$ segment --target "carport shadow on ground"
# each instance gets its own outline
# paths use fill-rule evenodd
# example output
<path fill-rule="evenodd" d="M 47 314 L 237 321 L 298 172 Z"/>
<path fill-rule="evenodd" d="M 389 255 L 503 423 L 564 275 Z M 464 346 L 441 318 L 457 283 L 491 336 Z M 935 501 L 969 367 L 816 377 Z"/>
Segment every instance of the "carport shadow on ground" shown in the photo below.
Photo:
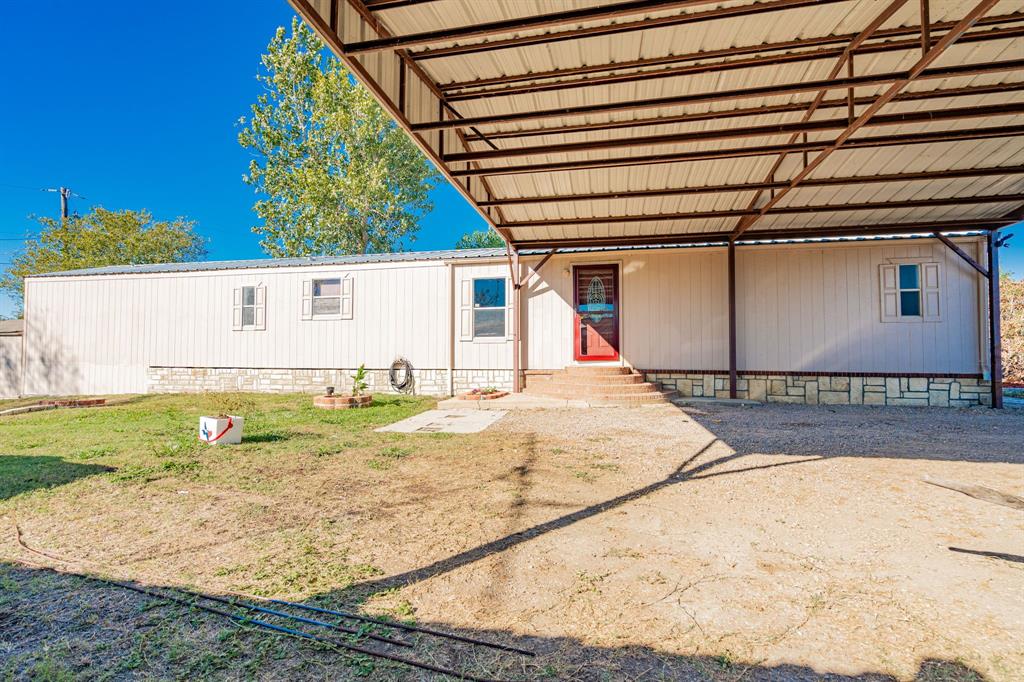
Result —
<path fill-rule="evenodd" d="M 111 467 L 93 464 L 72 462 L 54 455 L 0 455 L 0 501 L 35 490 L 55 487 L 73 482 L 79 479 L 102 473 L 113 471 Z"/>
<path fill-rule="evenodd" d="M 118 666 L 118 655 L 138 655 L 144 644 L 132 639 L 135 633 L 152 629 L 151 615 L 162 616 L 159 637 L 151 633 L 152 651 L 142 651 L 141 662 L 131 663 L 134 672 L 168 673 L 184 662 L 180 642 L 186 643 L 199 655 L 217 658 L 216 647 L 227 646 L 226 628 L 233 628 L 240 638 L 227 660 L 239 670 L 254 665 L 272 677 L 275 663 L 286 657 L 269 655 L 260 639 L 280 636 L 251 625 L 239 625 L 221 617 L 96 581 L 84 575 L 0 560 L 0 578 L 11 591 L 3 621 L 9 636 L 0 649 L 26 671 L 36 662 L 53 667 L 52 651 L 75 650 L 79 655 L 59 661 L 69 667 L 99 665 Z M 522 636 L 505 630 L 455 629 L 444 623 L 420 622 L 416 625 L 534 651 L 533 658 L 420 635 L 412 650 L 391 651 L 465 673 L 503 680 L 557 679 L 586 680 L 624 679 L 643 680 L 727 680 L 776 681 L 889 682 L 893 676 L 871 671 L 854 674 L 840 674 L 792 664 L 768 666 L 733 660 L 726 656 L 676 655 L 641 646 L 605 647 L 589 646 L 574 638 Z M 295 647 L 296 657 L 309 662 L 321 674 L 341 678 L 367 676 L 366 664 L 307 641 L 290 638 L 279 640 Z M 982 674 L 959 661 L 928 658 L 920 662 L 914 680 L 984 681 Z M 327 593 L 314 596 L 305 604 L 339 608 L 347 593 Z M 323 635 L 325 631 L 257 613 L 251 617 Z M 132 585 L 161 591 L 169 587 L 128 581 Z M 296 611 L 294 613 L 332 622 L 329 616 Z M 55 617 L 66 626 L 55 632 L 48 631 Z M 407 679 L 393 676 L 402 669 L 391 666 L 386 679 Z M 122 622 L 126 627 L 110 628 L 110 621 Z M 410 669 L 410 679 L 425 679 Z M 104 655 L 86 655 L 92 647 Z M 88 617 L 93 612 L 102 612 L 102 618 Z M 35 591 L 45 591 L 46 598 L 41 600 Z M 439 675 L 428 679 L 450 679 Z"/>

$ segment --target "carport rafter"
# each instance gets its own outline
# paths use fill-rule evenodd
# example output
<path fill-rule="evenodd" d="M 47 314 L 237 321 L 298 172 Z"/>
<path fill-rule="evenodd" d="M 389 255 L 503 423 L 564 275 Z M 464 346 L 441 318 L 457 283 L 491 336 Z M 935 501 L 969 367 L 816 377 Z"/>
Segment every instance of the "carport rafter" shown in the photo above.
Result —
<path fill-rule="evenodd" d="M 913 200 L 775 207 L 767 215 L 790 215 L 875 210 L 895 210 L 899 209 L 1001 203 L 1011 203 L 1024 200 L 1024 194 L 1009 195 L 989 195 L 958 197 L 941 197 Z M 728 209 L 728 210 L 610 216 L 581 217 L 545 220 L 507 222 L 502 225 L 508 229 L 520 229 L 577 225 L 623 224 L 715 219 L 761 215 L 757 209 Z"/>
<path fill-rule="evenodd" d="M 549 162 L 518 165 L 481 167 L 452 171 L 452 175 L 459 177 L 476 175 L 491 176 L 632 166 L 652 165 L 773 155 L 783 152 L 811 152 L 820 151 L 834 144 L 836 140 L 824 140 L 785 144 L 765 145 L 672 153 L 562 162 Z M 942 142 L 989 139 L 1000 137 L 1015 137 L 1024 135 L 1024 125 L 1014 125 L 971 129 L 866 137 L 851 140 L 843 146 L 844 150 Z"/>
<path fill-rule="evenodd" d="M 770 58 L 766 53 L 786 51 L 802 48 L 826 48 L 830 46 L 840 46 L 832 49 L 836 57 L 857 34 L 846 34 L 803 38 L 779 42 L 702 51 L 575 67 L 514 74 L 439 84 L 439 88 L 446 93 L 496 85 L 502 85 L 605 72 L 645 68 L 731 57 L 748 56 Z M 906 45 L 917 45 L 918 41 L 912 38 L 904 41 L 890 41 L 863 45 L 858 53 L 910 49 Z M 921 31 L 921 25 L 877 30 L 871 39 L 917 37 Z M 995 26 L 1024 22 L 1024 11 L 982 18 L 975 26 Z M 969 32 L 962 40 L 985 40 L 988 32 Z M 931 30 L 944 30 L 956 25 L 954 21 L 932 23 Z M 409 55 L 414 59 L 422 59 L 429 55 L 423 52 L 413 52 Z M 720 66 L 723 62 L 711 62 L 708 67 Z"/>
<path fill-rule="evenodd" d="M 524 138 L 581 133 L 706 121 L 804 111 L 810 101 L 732 109 L 658 117 L 652 117 L 604 123 L 587 123 L 545 128 L 534 128 L 522 130 L 490 131 L 485 136 L 474 133 L 465 135 L 466 142 L 487 142 L 494 148 L 493 140 Z M 1024 91 L 1024 81 L 1020 81 L 915 92 L 904 92 L 894 98 L 893 102 L 908 102 Z M 836 108 L 846 108 L 850 102 L 847 97 L 823 100 L 817 109 Z M 853 99 L 856 106 L 871 104 L 874 98 L 866 95 Z"/>
<path fill-rule="evenodd" d="M 824 226 L 805 228 L 760 229 L 752 231 L 735 241 L 739 244 L 755 244 L 761 242 L 837 238 L 850 238 L 880 236 L 932 236 L 936 230 L 945 233 L 1000 229 L 1009 223 L 1004 217 L 938 221 L 876 224 L 860 226 Z M 537 249 L 618 246 L 683 246 L 699 244 L 726 246 L 732 236 L 729 231 L 698 233 L 670 233 L 647 235 L 604 237 L 592 236 L 567 239 L 562 238 L 529 240 L 515 239 L 512 246 L 519 249 Z"/>
<path fill-rule="evenodd" d="M 449 102 L 469 101 L 498 97 L 506 97 L 544 92 L 551 92 L 622 83 L 630 83 L 703 74 L 716 74 L 729 71 L 806 62 L 841 57 L 849 51 L 841 48 L 824 48 L 805 52 L 793 52 L 767 56 L 749 57 L 728 61 L 690 65 L 645 71 L 630 71 L 608 75 L 507 87 L 456 91 L 442 88 Z M 896 42 L 886 42 L 862 46 L 850 52 L 851 56 L 898 52 L 904 52 L 917 49 L 920 42 L 914 38 Z M 1024 36 L 1024 25 L 986 30 L 962 37 L 961 43 L 1016 39 Z"/>
<path fill-rule="evenodd" d="M 973 9 L 940 39 L 910 68 L 905 77 L 893 83 L 870 105 L 827 147 L 821 151 L 792 178 L 788 187 L 776 192 L 766 204 L 760 207 L 758 215 L 745 219 L 733 232 L 733 240 L 752 226 L 763 215 L 795 188 L 830 156 L 839 149 L 884 106 L 905 87 L 926 73 L 926 68 L 942 55 L 948 47 L 955 43 L 957 39 L 972 27 L 976 21 L 994 6 L 999 0 L 981 0 Z"/>
<path fill-rule="evenodd" d="M 480 206 L 509 206 L 596 200 L 648 198 L 662 196 L 681 196 L 707 194 L 734 193 L 761 190 L 782 189 L 789 181 L 738 184 L 728 184 L 646 190 L 624 190 L 620 191 L 569 195 L 549 195 L 496 199 L 480 202 Z M 998 175 L 1024 175 L 1024 165 L 1001 167 L 989 167 L 970 169 L 957 169 L 903 173 L 840 177 L 805 180 L 801 187 L 829 187 L 848 185 L 978 177 Z"/>
<path fill-rule="evenodd" d="M 742 99 L 797 94 L 855 87 L 880 86 L 917 80 L 955 78 L 1002 72 L 1024 70 L 1024 58 L 992 62 L 958 65 L 912 72 L 905 71 L 857 76 L 850 78 L 834 78 L 741 88 L 725 91 L 716 91 L 605 103 L 469 117 L 448 121 L 424 121 L 411 124 L 414 132 L 424 132 L 446 128 L 471 127 L 558 117 L 579 116 L 645 109 L 683 106 L 695 104 L 709 104 Z M 951 31 L 943 40 L 955 34 Z"/>
<path fill-rule="evenodd" d="M 351 55 L 404 48 L 441 42 L 448 42 L 466 38 L 473 38 L 598 20 L 645 13 L 679 9 L 715 3 L 720 0 L 630 0 L 630 1 L 550 13 L 422 32 L 414 34 L 382 36 L 374 39 L 345 44 L 343 53 Z M 792 3 L 801 2 L 809 5 L 807 0 L 785 0 Z M 832 3 L 838 0 L 818 0 Z"/>
<path fill-rule="evenodd" d="M 707 130 L 660 135 L 625 137 L 567 143 L 517 147 L 504 149 L 462 152 L 442 155 L 442 159 L 447 162 L 483 161 L 513 157 L 568 153 L 635 147 L 668 145 L 727 140 L 740 138 L 777 136 L 792 133 L 789 143 L 796 142 L 796 134 L 845 129 L 850 124 L 847 117 L 810 121 L 813 109 L 798 122 Z M 873 127 L 936 122 L 1024 114 L 1024 102 L 995 105 L 937 109 L 875 116 L 864 125 Z"/>

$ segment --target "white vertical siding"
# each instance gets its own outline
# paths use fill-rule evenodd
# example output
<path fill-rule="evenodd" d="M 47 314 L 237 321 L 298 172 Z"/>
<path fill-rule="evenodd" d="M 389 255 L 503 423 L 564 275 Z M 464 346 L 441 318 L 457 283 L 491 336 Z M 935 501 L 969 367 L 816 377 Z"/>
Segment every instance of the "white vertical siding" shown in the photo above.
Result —
<path fill-rule="evenodd" d="M 27 388 L 30 393 L 45 394 L 143 392 L 146 387 L 146 371 L 149 366 L 332 368 L 346 368 L 365 363 L 368 368 L 384 368 L 401 354 L 421 369 L 444 369 L 447 364 L 447 272 L 443 263 L 246 270 L 235 271 L 29 279 L 28 287 L 28 339 Z M 353 276 L 355 289 L 353 319 L 301 319 L 301 289 L 304 279 Z M 235 287 L 265 285 L 267 294 L 266 331 L 234 331 L 231 324 L 232 295 Z"/>
<path fill-rule="evenodd" d="M 26 388 L 31 394 L 144 392 L 148 366 L 304 368 L 386 367 L 400 354 L 422 370 L 448 367 L 449 319 L 448 269 L 435 262 L 111 276 L 32 278 L 27 281 Z M 977 373 L 982 367 L 984 297 L 976 273 L 943 245 L 930 239 L 887 242 L 739 247 L 737 254 L 738 361 L 741 370 L 957 373 Z M 621 357 L 624 362 L 642 369 L 721 370 L 727 368 L 728 340 L 725 249 L 692 249 L 591 254 L 559 254 L 549 260 L 538 275 L 524 263 L 522 330 L 524 369 L 557 369 L 572 363 L 572 265 L 576 263 L 618 263 L 621 277 Z M 883 262 L 913 258 L 940 262 L 942 315 L 938 322 L 881 322 L 878 271 Z M 502 261 L 453 264 L 456 326 L 455 369 L 511 369 L 512 340 L 461 338 L 459 298 L 464 284 L 477 277 L 509 278 L 508 264 Z M 301 320 L 302 281 L 346 275 L 354 277 L 354 320 Z M 232 292 L 241 286 L 266 286 L 266 331 L 231 330 Z M 963 240 L 964 249 L 978 255 L 977 240 Z"/>

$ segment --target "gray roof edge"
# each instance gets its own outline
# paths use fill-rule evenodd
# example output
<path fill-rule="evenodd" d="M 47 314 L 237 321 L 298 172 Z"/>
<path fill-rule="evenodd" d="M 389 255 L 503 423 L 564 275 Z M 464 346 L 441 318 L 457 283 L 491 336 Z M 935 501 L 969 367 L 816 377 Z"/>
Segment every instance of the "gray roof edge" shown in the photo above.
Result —
<path fill-rule="evenodd" d="M 481 249 L 458 249 L 335 256 L 327 256 L 171 263 L 109 266 L 35 274 L 26 278 L 44 278 L 119 275 L 137 275 L 220 271 L 229 270 L 290 268 L 423 262 L 437 261 L 442 263 L 463 260 L 477 260 L 501 258 L 507 254 L 504 248 L 485 248 Z M 739 242 L 746 245 L 782 244 L 847 243 L 908 239 L 931 238 L 931 234 L 860 236 L 758 240 L 755 232 L 751 232 L 748 239 Z M 691 244 L 639 245 L 561 248 L 559 254 L 578 253 L 603 253 L 610 252 L 715 247 L 723 246 L 723 241 Z M 522 249 L 523 256 L 545 255 L 551 249 Z M 985 232 L 976 230 L 949 234 L 961 237 L 983 236 Z"/>

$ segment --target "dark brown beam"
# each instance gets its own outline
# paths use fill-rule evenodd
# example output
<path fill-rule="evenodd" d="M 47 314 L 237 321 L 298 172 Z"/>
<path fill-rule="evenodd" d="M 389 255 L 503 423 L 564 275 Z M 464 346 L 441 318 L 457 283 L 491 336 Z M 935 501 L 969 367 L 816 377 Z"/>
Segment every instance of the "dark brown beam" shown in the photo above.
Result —
<path fill-rule="evenodd" d="M 608 102 L 586 105 L 472 117 L 446 122 L 430 121 L 412 124 L 412 129 L 418 133 L 443 127 L 468 127 L 555 117 L 571 116 L 720 102 L 749 98 L 778 96 L 823 90 L 885 85 L 902 82 L 908 79 L 908 72 L 872 74 L 849 78 L 836 78 L 742 88 L 725 91 L 714 91 L 654 98 L 614 102 Z M 914 79 L 940 79 L 1020 70 L 1024 70 L 1024 59 L 957 65 L 925 70 L 914 74 Z"/>
<path fill-rule="evenodd" d="M 408 7 L 436 2 L 438 0 L 363 0 L 363 4 L 371 11 L 383 11 Z"/>
<path fill-rule="evenodd" d="M 736 256 L 735 249 L 736 245 L 734 241 L 729 241 L 727 249 L 728 303 L 728 349 L 729 371 L 729 395 L 731 399 L 737 399 L 737 380 L 738 376 L 737 365 L 737 323 L 736 300 Z"/>
<path fill-rule="evenodd" d="M 841 56 L 845 50 L 841 48 L 828 48 L 810 51 L 751 57 L 712 63 L 695 64 L 648 71 L 629 71 L 622 73 L 516 86 L 507 86 L 483 89 L 458 91 L 442 88 L 448 100 L 454 102 L 488 98 L 514 96 L 622 83 L 628 83 L 744 69 L 830 59 Z M 1015 39 L 1024 36 L 1024 26 L 1015 26 L 980 31 L 964 37 L 959 43 L 979 42 Z M 853 51 L 854 54 L 869 54 L 901 52 L 918 48 L 920 41 L 912 38 L 906 40 L 864 45 Z"/>
<path fill-rule="evenodd" d="M 872 210 L 889 210 L 911 208 L 1008 203 L 1024 200 L 1024 194 L 1002 195 L 982 195 L 970 197 L 947 197 L 913 200 L 776 207 L 771 209 L 767 215 L 791 215 Z M 542 227 L 599 224 L 650 223 L 668 221 L 713 219 L 740 217 L 759 214 L 758 209 L 726 209 L 726 210 L 616 216 L 600 216 L 505 222 L 502 226 L 508 229 L 518 229 Z"/>
<path fill-rule="evenodd" d="M 788 51 L 803 48 L 837 45 L 843 48 L 853 40 L 857 34 L 844 34 L 804 38 L 779 42 L 733 47 L 607 63 L 506 75 L 443 84 L 438 87 L 446 91 L 565 77 L 576 75 L 652 67 L 748 55 L 764 55 L 769 52 Z M 873 39 L 910 38 L 915 41 L 921 30 L 920 26 L 880 29 L 873 34 Z M 991 16 L 980 19 L 976 26 L 1011 24 L 1024 21 L 1024 12 Z M 412 58 L 418 60 L 441 56 L 442 50 L 409 53 Z M 932 23 L 932 30 L 944 30 L 953 26 L 955 21 Z M 458 46 L 452 49 L 494 48 L 494 43 L 485 43 L 480 45 Z M 568 32 L 568 36 L 579 35 L 575 32 Z M 546 34 L 548 38 L 558 34 Z"/>
<path fill-rule="evenodd" d="M 456 177 L 473 175 L 494 176 L 516 174 L 662 164 L 772 155 L 782 153 L 821 151 L 833 144 L 836 140 L 822 140 L 796 143 L 718 149 L 703 151 L 694 151 L 602 159 L 596 159 L 476 168 L 450 171 Z M 862 137 L 846 142 L 843 149 L 855 149 L 902 145 L 986 139 L 1024 135 L 1024 124 L 1015 126 L 988 127 L 896 135 Z"/>
<path fill-rule="evenodd" d="M 1000 244 L 997 232 L 990 232 L 987 237 L 988 263 L 989 340 L 991 400 L 993 409 L 1003 409 L 1002 368 L 1002 355 L 1000 305 L 1000 282 L 999 259 L 998 251 Z"/>
<path fill-rule="evenodd" d="M 909 70 L 905 76 L 892 83 L 881 95 L 827 147 L 819 152 L 811 162 L 806 164 L 791 180 L 789 186 L 777 192 L 759 209 L 758 214 L 744 220 L 733 230 L 733 240 L 750 227 L 815 170 L 833 153 L 844 145 L 859 130 L 902 90 L 925 73 L 928 67 L 936 60 L 998 2 L 998 0 L 980 0 L 975 7 L 928 50 Z"/>
<path fill-rule="evenodd" d="M 489 200 L 477 203 L 481 206 L 509 206 L 584 201 L 647 198 L 653 197 L 729 193 L 740 193 L 749 191 L 779 189 L 788 185 L 788 180 L 755 183 L 710 185 L 678 188 L 623 191 L 567 195 L 544 195 L 533 197 L 520 197 Z M 803 187 L 816 187 L 947 179 L 1024 174 L 1024 165 L 1001 167 L 989 167 L 973 169 L 954 169 L 950 170 L 840 177 L 804 180 Z"/>
<path fill-rule="evenodd" d="M 804 121 L 796 122 L 649 136 L 638 136 L 553 144 L 518 147 L 494 150 L 461 152 L 443 155 L 442 159 L 447 163 L 456 163 L 466 161 L 483 161 L 524 156 L 581 152 L 633 147 L 657 146 L 728 140 L 743 138 L 785 135 L 845 129 L 851 123 L 848 117 L 810 121 L 806 116 Z M 866 125 L 874 127 L 1024 114 L 1024 101 L 1006 104 L 920 111 L 875 116 Z"/>
<path fill-rule="evenodd" d="M 766 241 L 852 237 L 923 235 L 930 235 L 936 231 L 951 232 L 996 229 L 1005 225 L 1005 220 L 999 218 L 915 223 L 896 223 L 884 225 L 800 228 L 769 230 L 753 230 L 736 242 L 741 245 Z M 515 240 L 514 247 L 521 249 L 537 249 L 595 247 L 660 246 L 704 244 L 727 244 L 730 240 L 731 232 L 715 232 L 711 233 L 667 234 L 606 237 L 586 237 L 559 239 Z"/>
<path fill-rule="evenodd" d="M 354 54 L 403 48 L 440 42 L 450 42 L 472 37 L 477 37 L 531 30 L 552 26 L 565 25 L 680 8 L 679 9 L 717 2 L 719 0 L 631 0 L 631 1 L 497 21 L 451 28 L 446 28 L 406 35 L 388 36 L 345 44 L 345 54 Z"/>
<path fill-rule="evenodd" d="M 705 121 L 803 111 L 809 106 L 809 101 L 784 104 L 669 116 L 602 123 L 588 123 L 547 128 L 490 132 L 485 136 L 474 134 L 466 134 L 466 142 L 480 142 L 503 139 L 516 139 L 550 135 L 560 135 L 620 129 Z M 917 92 L 905 92 L 894 98 L 893 102 L 919 101 L 1024 91 L 1024 81 Z M 848 106 L 847 98 L 823 100 L 818 109 L 837 108 Z M 855 98 L 855 106 L 871 104 L 873 97 L 864 96 Z"/>
<path fill-rule="evenodd" d="M 969 265 L 985 277 L 989 277 L 989 271 L 978 263 L 975 259 L 968 254 L 958 245 L 946 236 L 939 232 L 935 232 L 934 236 L 947 246 L 951 250 Z"/>
<path fill-rule="evenodd" d="M 930 0 L 920 0 L 920 18 L 921 34 L 920 38 L 921 52 L 922 56 L 925 55 L 931 46 L 930 29 L 931 31 L 930 12 Z"/>

